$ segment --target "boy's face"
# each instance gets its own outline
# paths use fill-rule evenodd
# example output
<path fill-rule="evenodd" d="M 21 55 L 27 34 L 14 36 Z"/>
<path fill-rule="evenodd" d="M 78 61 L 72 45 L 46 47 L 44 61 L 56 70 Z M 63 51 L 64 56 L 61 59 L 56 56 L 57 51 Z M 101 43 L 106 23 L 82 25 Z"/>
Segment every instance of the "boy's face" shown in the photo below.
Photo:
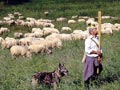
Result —
<path fill-rule="evenodd" d="M 91 32 L 92 35 L 97 35 L 98 33 L 98 31 L 95 27 Z"/>
<path fill-rule="evenodd" d="M 96 29 L 93 30 L 94 35 L 97 35 L 98 34 L 98 30 Z"/>

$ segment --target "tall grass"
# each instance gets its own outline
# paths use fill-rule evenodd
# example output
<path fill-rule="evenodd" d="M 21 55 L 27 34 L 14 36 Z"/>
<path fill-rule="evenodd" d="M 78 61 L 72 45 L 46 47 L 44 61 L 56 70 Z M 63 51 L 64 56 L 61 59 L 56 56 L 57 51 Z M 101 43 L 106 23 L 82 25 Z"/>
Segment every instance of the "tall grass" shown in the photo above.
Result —
<path fill-rule="evenodd" d="M 63 42 L 63 47 L 60 49 L 53 49 L 53 54 L 49 55 L 45 54 L 34 55 L 30 60 L 30 58 L 26 58 L 20 57 L 16 59 L 12 58 L 8 49 L 2 50 L 0 47 L 0 90 L 31 90 L 31 88 L 30 81 L 32 76 L 35 72 L 42 71 L 52 71 L 57 68 L 58 64 L 61 63 L 65 63 L 65 65 L 69 71 L 69 75 L 65 77 L 62 78 L 62 81 L 58 87 L 59 90 L 84 90 L 83 75 L 83 65 L 81 62 L 82 57 L 84 52 L 84 41 L 82 40 L 75 40 L 77 41 L 73 41 Z M 86 0 L 87 2 L 76 0 L 73 4 L 73 0 L 32 0 L 32 2 L 27 3 L 19 5 L 11 6 L 5 6 L 3 5 L 0 9 L 0 19 L 1 19 L 9 13 L 12 13 L 17 11 L 21 13 L 26 17 L 33 17 L 37 19 L 42 18 L 46 18 L 54 20 L 58 17 L 62 16 L 67 18 L 70 19 L 72 15 L 77 15 L 86 16 L 97 17 L 97 14 L 98 10 L 102 10 L 102 15 L 107 15 L 116 16 L 116 17 L 120 18 L 120 12 L 119 14 L 120 8 L 120 3 L 118 0 L 114 1 L 109 0 L 108 2 L 104 0 L 102 0 L 106 2 L 101 2 L 98 0 L 100 2 L 93 2 L 90 0 Z M 91 90 L 119 90 L 120 86 L 119 87 L 120 79 L 119 81 L 120 75 L 120 62 L 119 58 L 120 52 L 120 39 L 119 41 L 120 36 L 120 32 L 114 32 L 113 36 L 107 35 L 102 35 L 102 42 L 104 58 L 103 65 L 104 69 L 100 76 L 99 85 L 91 87 Z M 26 32 L 30 32 L 31 28 L 19 26 L 13 26 L 3 25 L 10 28 L 10 33 L 5 34 L 1 37 L 5 37 L 8 36 L 13 37 L 13 33 L 17 31 L 25 33 Z M 85 31 L 86 27 L 84 23 L 78 24 L 68 25 L 67 22 L 60 23 L 56 22 L 54 22 L 56 27 L 60 30 L 62 26 L 67 26 L 71 27 L 74 31 L 74 29 L 81 29 Z M 52 86 L 51 88 L 44 86 L 41 85 L 35 88 L 38 90 L 53 90 Z M 120 23 L 120 19 L 116 20 L 106 20 L 102 22 Z M 43 16 L 43 12 L 47 10 L 51 13 L 47 16 Z"/>

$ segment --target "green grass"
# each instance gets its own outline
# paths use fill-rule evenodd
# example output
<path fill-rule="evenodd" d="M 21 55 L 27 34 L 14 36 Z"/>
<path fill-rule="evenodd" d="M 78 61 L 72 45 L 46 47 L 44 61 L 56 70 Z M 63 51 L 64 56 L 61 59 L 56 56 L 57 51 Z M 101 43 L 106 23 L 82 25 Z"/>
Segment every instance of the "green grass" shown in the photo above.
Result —
<path fill-rule="evenodd" d="M 82 57 L 84 52 L 84 41 L 82 40 L 78 40 L 74 41 L 71 41 L 63 42 L 63 47 L 60 49 L 53 49 L 53 54 L 49 55 L 45 54 L 34 55 L 30 60 L 30 58 L 26 58 L 20 57 L 16 59 L 12 59 L 12 58 L 8 49 L 2 50 L 0 47 L 0 90 L 31 90 L 30 81 L 32 76 L 35 72 L 44 71 L 52 71 L 57 68 L 58 64 L 61 63 L 65 63 L 65 65 L 69 71 L 69 75 L 65 77 L 62 78 L 62 81 L 59 86 L 59 90 L 82 90 L 84 89 L 83 80 L 83 65 L 81 62 Z M 97 14 L 100 9 L 102 11 L 102 15 L 107 15 L 116 16 L 116 17 L 120 18 L 120 2 L 116 0 L 117 1 L 111 2 L 85 2 L 81 0 L 81 2 L 77 0 L 77 1 L 73 3 L 73 1 L 65 0 L 32 0 L 32 2 L 26 3 L 21 5 L 9 6 L 4 6 L 1 2 L 0 13 L 0 19 L 1 19 L 9 13 L 12 13 L 16 11 L 20 12 L 23 16 L 28 17 L 33 17 L 37 19 L 42 18 L 46 18 L 54 20 L 58 17 L 62 16 L 68 18 L 66 19 L 70 19 L 72 15 L 83 15 L 93 17 L 97 17 Z M 101 74 L 100 79 L 102 83 L 98 86 L 94 85 L 91 89 L 92 90 L 119 90 L 120 86 L 120 62 L 119 58 L 120 52 L 120 32 L 114 32 L 113 36 L 107 35 L 102 35 L 102 39 L 101 40 L 103 48 L 104 59 L 103 64 L 104 69 L 102 73 Z M 16 32 L 24 32 L 22 33 L 30 32 L 31 28 L 19 26 L 14 26 L 2 25 L 9 28 L 10 28 L 10 32 L 3 35 L 4 39 L 7 36 L 13 37 L 13 33 Z M 54 22 L 56 28 L 60 30 L 62 26 L 68 26 L 72 28 L 72 30 L 76 29 L 80 29 L 85 30 L 86 28 L 85 23 L 80 23 L 68 25 L 66 20 L 65 22 Z M 51 89 L 45 86 L 39 86 L 38 85 L 37 90 L 52 90 L 52 87 Z M 116 20 L 105 20 L 102 22 L 119 23 L 120 23 L 120 19 Z M 51 13 L 47 16 L 43 15 L 43 12 L 46 11 L 47 10 Z M 108 77 L 114 81 L 109 82 L 105 82 L 105 79 Z"/>

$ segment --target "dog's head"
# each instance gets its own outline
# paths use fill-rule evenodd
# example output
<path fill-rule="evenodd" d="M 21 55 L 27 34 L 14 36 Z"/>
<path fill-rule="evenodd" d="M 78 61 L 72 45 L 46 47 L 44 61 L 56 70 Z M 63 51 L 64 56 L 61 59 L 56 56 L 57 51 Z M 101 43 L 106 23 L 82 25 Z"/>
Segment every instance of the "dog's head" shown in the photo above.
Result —
<path fill-rule="evenodd" d="M 64 65 L 65 64 L 59 64 L 58 71 L 59 73 L 62 77 L 67 75 L 68 73 L 68 71 Z"/>

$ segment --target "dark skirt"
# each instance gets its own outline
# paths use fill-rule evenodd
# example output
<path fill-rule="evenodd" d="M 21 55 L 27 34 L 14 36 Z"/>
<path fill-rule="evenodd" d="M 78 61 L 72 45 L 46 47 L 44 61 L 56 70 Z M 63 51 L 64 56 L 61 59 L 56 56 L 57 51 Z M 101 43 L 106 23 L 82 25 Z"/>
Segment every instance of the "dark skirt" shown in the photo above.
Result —
<path fill-rule="evenodd" d="M 98 57 L 92 57 L 86 56 L 86 61 L 84 65 L 84 74 L 83 72 L 84 76 L 84 81 L 86 81 L 97 72 L 95 72 L 95 67 L 98 67 L 99 65 L 98 61 Z"/>

